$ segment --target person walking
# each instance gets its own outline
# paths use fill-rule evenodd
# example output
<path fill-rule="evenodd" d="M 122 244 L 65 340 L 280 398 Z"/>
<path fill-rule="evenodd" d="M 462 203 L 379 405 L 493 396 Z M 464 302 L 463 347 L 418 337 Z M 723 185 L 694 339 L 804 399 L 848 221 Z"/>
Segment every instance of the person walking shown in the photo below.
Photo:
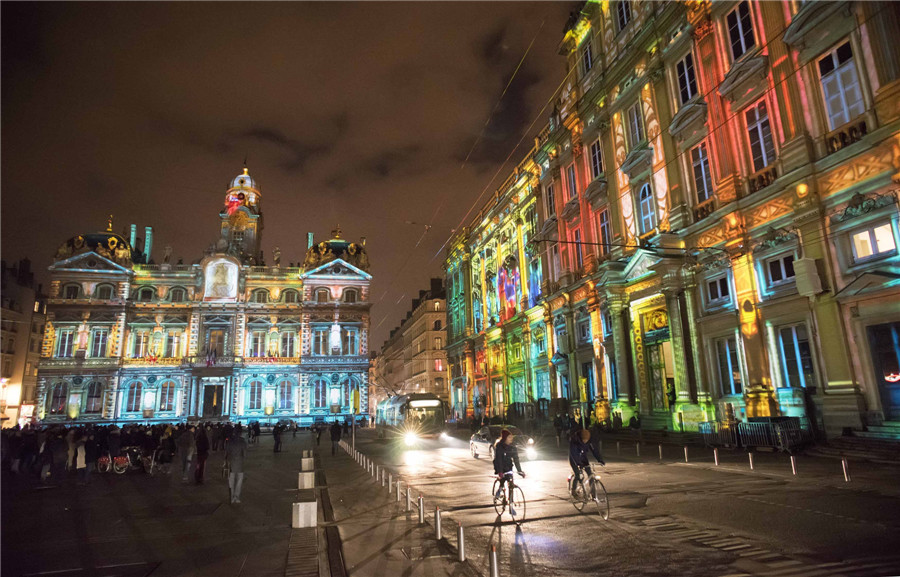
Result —
<path fill-rule="evenodd" d="M 277 453 L 281 451 L 282 439 L 282 424 L 276 424 L 273 428 L 273 437 L 274 443 L 273 452 Z"/>
<path fill-rule="evenodd" d="M 317 447 L 320 446 L 320 442 L 323 431 L 323 427 L 321 425 L 317 424 L 315 427 L 315 434 Z"/>
<path fill-rule="evenodd" d="M 85 466 L 82 480 L 84 485 L 88 485 L 90 482 L 91 474 L 99 457 L 99 447 L 94 435 L 93 431 L 89 431 L 84 444 L 86 468 Z"/>
<path fill-rule="evenodd" d="M 182 482 L 187 483 L 192 459 L 196 448 L 196 442 L 194 436 L 194 427 L 186 427 L 180 434 L 177 439 L 177 443 L 182 465 Z"/>
<path fill-rule="evenodd" d="M 332 425 L 330 431 L 330 435 L 332 443 L 332 456 L 336 455 L 339 443 L 341 439 L 342 432 L 342 428 L 340 424 L 335 420 Z"/>
<path fill-rule="evenodd" d="M 243 437 L 240 429 L 240 425 L 238 425 L 231 436 L 226 439 L 225 444 L 225 449 L 226 459 L 229 469 L 229 480 L 230 500 L 231 504 L 239 504 L 244 474 L 243 464 L 246 454 L 247 444 Z"/>
<path fill-rule="evenodd" d="M 200 426 L 197 432 L 195 442 L 197 459 L 195 469 L 195 480 L 196 484 L 203 484 L 204 480 L 205 464 L 209 454 L 210 448 L 210 444 L 205 426 Z"/>

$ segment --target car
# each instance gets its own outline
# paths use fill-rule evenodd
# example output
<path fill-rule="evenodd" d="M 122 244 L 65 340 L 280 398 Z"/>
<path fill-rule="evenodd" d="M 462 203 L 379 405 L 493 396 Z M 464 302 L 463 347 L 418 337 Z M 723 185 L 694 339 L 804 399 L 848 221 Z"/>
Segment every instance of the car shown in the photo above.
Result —
<path fill-rule="evenodd" d="M 513 442 L 519 450 L 520 457 L 532 460 L 537 459 L 537 453 L 535 448 L 533 439 L 526 435 L 517 427 L 509 425 L 491 425 L 482 427 L 473 434 L 470 439 L 470 451 L 473 458 L 480 458 L 481 455 L 486 455 L 491 460 L 493 460 L 494 454 L 494 446 L 499 438 L 503 429 L 508 429 L 514 436 Z"/>

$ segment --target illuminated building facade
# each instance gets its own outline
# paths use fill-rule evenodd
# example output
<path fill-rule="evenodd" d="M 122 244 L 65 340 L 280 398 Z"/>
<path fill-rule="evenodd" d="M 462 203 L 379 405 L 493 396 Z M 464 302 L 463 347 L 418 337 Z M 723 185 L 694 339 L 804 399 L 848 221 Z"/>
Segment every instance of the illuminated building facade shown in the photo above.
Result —
<path fill-rule="evenodd" d="M 158 422 L 193 418 L 242 421 L 292 419 L 304 423 L 351 415 L 357 390 L 361 412 L 365 413 L 368 394 L 369 266 L 364 240 L 350 243 L 335 229 L 330 240 L 315 243 L 310 232 L 305 260 L 300 267 L 281 267 L 279 248 L 273 251 L 273 264 L 266 266 L 260 248 L 263 220 L 261 191 L 246 169 L 229 183 L 219 221 L 218 239 L 195 264 L 172 264 L 169 246 L 161 264 L 151 262 L 152 229 L 148 226 L 142 243 L 132 224 L 130 238 L 112 232 L 111 220 L 105 232 L 75 236 L 60 247 L 52 266 L 45 335 L 38 378 L 38 416 L 44 422 Z"/>
<path fill-rule="evenodd" d="M 830 434 L 900 420 L 900 266 L 897 192 L 900 175 L 900 65 L 893 43 L 900 33 L 900 7 L 891 2 L 622 2 L 585 2 L 571 19 L 560 47 L 570 73 L 532 156 L 540 179 L 538 249 L 545 276 L 541 299 L 547 318 L 546 358 L 553 397 L 586 404 L 600 417 L 627 420 L 637 413 L 647 427 L 695 430 L 700 422 L 770 416 L 800 416 L 812 429 Z M 451 290 L 450 315 L 460 309 L 461 333 L 478 333 L 471 308 L 477 286 Z M 448 280 L 467 254 L 457 246 L 448 251 Z M 466 294 L 465 305 L 453 304 L 456 294 Z"/>
<path fill-rule="evenodd" d="M 432 278 L 429 290 L 420 290 L 418 298 L 412 300 L 411 307 L 401 324 L 390 332 L 388 340 L 384 343 L 376 364 L 376 383 L 379 389 L 379 396 L 390 394 L 433 393 L 444 400 L 449 401 L 447 359 L 445 347 L 447 336 L 447 317 L 445 289 L 441 278 Z"/>
<path fill-rule="evenodd" d="M 511 413 L 533 418 L 535 407 L 547 412 L 551 398 L 548 363 L 546 359 L 545 316 L 540 301 L 543 274 L 540 255 L 531 254 L 532 240 L 538 232 L 538 169 L 530 153 L 497 190 L 494 196 L 470 222 L 451 239 L 445 264 L 448 324 L 448 360 L 451 372 L 450 393 L 451 411 L 463 418 L 474 419 Z"/>

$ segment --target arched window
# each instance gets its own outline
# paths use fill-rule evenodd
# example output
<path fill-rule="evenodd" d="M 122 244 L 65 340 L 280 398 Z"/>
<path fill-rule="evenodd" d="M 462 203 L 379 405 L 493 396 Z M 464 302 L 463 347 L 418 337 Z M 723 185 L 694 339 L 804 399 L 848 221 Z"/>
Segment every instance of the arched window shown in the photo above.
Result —
<path fill-rule="evenodd" d="M 347 406 L 351 406 L 351 382 L 352 381 L 348 380 L 343 383 L 343 400 L 342 405 Z"/>
<path fill-rule="evenodd" d="M 344 291 L 343 298 L 344 302 L 349 303 L 357 303 L 358 292 L 354 289 L 348 289 Z"/>
<path fill-rule="evenodd" d="M 441 330 L 442 326 L 442 322 L 439 320 L 435 320 L 433 326 L 433 330 Z"/>
<path fill-rule="evenodd" d="M 129 386 L 127 391 L 125 407 L 125 412 L 137 412 L 141 410 L 142 392 L 142 382 L 132 382 Z"/>
<path fill-rule="evenodd" d="M 114 286 L 107 284 L 102 284 L 97 287 L 95 291 L 96 297 L 99 300 L 112 300 L 114 293 Z"/>
<path fill-rule="evenodd" d="M 324 408 L 326 405 L 326 383 L 322 380 L 316 380 L 313 385 L 314 405 L 315 408 Z"/>
<path fill-rule="evenodd" d="M 278 390 L 278 409 L 283 410 L 287 410 L 292 408 L 292 386 L 290 382 L 286 381 L 282 381 L 279 385 Z"/>
<path fill-rule="evenodd" d="M 655 203 L 649 182 L 641 187 L 639 196 L 640 218 L 640 222 L 641 234 L 645 234 L 652 231 L 657 225 L 657 219 Z"/>
<path fill-rule="evenodd" d="M 251 302 L 263 304 L 268 303 L 269 299 L 269 294 L 267 290 L 264 289 L 260 289 L 253 292 Z"/>
<path fill-rule="evenodd" d="M 297 303 L 299 299 L 297 291 L 293 290 L 287 290 L 283 292 L 283 303 Z"/>
<path fill-rule="evenodd" d="M 140 287 L 137 292 L 137 301 L 142 302 L 149 302 L 153 300 L 155 290 L 151 287 Z"/>
<path fill-rule="evenodd" d="M 82 292 L 81 285 L 72 283 L 65 285 L 62 290 L 62 294 L 63 298 L 70 300 L 80 298 Z"/>
<path fill-rule="evenodd" d="M 330 293 L 328 289 L 321 288 L 315 291 L 316 302 L 321 303 L 325 303 L 329 302 L 330 298 Z"/>
<path fill-rule="evenodd" d="M 434 349 L 437 350 L 441 350 L 443 349 L 442 338 L 440 337 L 435 337 L 434 340 Z"/>
<path fill-rule="evenodd" d="M 102 410 L 102 392 L 103 387 L 101 382 L 97 381 L 92 381 L 87 388 L 87 395 L 85 403 L 84 412 L 86 414 L 99 414 Z"/>
<path fill-rule="evenodd" d="M 441 304 L 439 301 L 435 301 L 434 304 L 434 311 L 440 311 L 441 309 Z"/>
<path fill-rule="evenodd" d="M 256 380 L 250 383 L 248 403 L 247 408 L 251 410 L 257 410 L 261 408 L 262 404 L 262 391 L 263 383 L 260 381 Z"/>
<path fill-rule="evenodd" d="M 186 290 L 180 287 L 176 287 L 169 290 L 169 301 L 173 303 L 177 303 L 184 302 L 186 298 Z"/>
<path fill-rule="evenodd" d="M 159 402 L 159 411 L 164 412 L 170 412 L 174 410 L 175 402 L 175 393 L 176 389 L 174 381 L 166 381 L 160 385 Z"/>
<path fill-rule="evenodd" d="M 54 385 L 48 398 L 47 413 L 56 415 L 59 414 L 64 414 L 68 392 L 68 388 L 67 383 L 61 382 Z"/>

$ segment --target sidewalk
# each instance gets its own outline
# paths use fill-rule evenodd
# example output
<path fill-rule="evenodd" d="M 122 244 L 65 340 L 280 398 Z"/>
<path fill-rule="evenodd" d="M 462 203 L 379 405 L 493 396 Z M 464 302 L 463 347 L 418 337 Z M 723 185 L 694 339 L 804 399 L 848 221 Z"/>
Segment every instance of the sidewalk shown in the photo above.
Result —
<path fill-rule="evenodd" d="M 393 575 L 476 576 L 480 574 L 468 564 L 458 562 L 456 548 L 447 543 L 447 536 L 455 545 L 455 526 L 444 527 L 444 540 L 437 542 L 435 538 L 432 511 L 426 515 L 430 521 L 424 525 L 418 525 L 418 514 L 414 502 L 412 512 L 406 513 L 405 482 L 401 502 L 396 501 L 396 488 L 391 493 L 362 468 L 343 450 L 333 457 L 324 449 L 320 453 L 320 467 L 325 472 L 336 524 L 339 528 L 346 570 L 350 577 L 379 577 Z"/>

